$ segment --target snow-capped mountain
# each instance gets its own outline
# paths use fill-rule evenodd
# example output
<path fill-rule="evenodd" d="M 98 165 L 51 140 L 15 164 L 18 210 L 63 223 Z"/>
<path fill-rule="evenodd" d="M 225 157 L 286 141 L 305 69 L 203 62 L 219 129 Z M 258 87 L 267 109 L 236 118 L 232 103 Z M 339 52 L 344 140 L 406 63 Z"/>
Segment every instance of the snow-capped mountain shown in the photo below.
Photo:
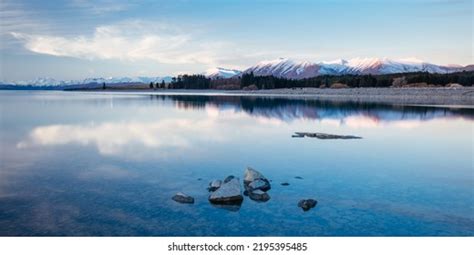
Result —
<path fill-rule="evenodd" d="M 242 74 L 241 73 L 241 71 L 232 69 L 228 69 L 219 67 L 215 68 L 214 68 L 207 70 L 204 74 L 205 76 L 212 79 L 223 78 L 228 78 Z"/>
<path fill-rule="evenodd" d="M 41 87 L 58 86 L 60 87 L 78 85 L 88 85 L 101 84 L 105 83 L 110 86 L 122 84 L 141 83 L 147 84 L 151 82 L 161 82 L 163 79 L 166 83 L 171 81 L 171 76 L 165 76 L 163 77 L 118 77 L 96 78 L 88 78 L 81 80 L 57 80 L 53 78 L 38 78 L 33 80 L 23 81 L 1 81 L 0 84 L 9 85 L 28 86 L 26 85 Z"/>
<path fill-rule="evenodd" d="M 274 75 L 272 76 L 294 79 L 300 79 L 312 77 L 320 75 L 333 75 L 356 74 L 386 74 L 397 73 L 416 72 L 447 73 L 461 71 L 468 67 L 454 66 L 444 66 L 432 64 L 414 59 L 393 60 L 385 58 L 356 58 L 348 60 L 341 59 L 333 61 L 314 62 L 304 61 L 299 61 L 283 58 L 269 61 L 263 61 L 245 70 L 243 73 L 249 73 L 253 71 L 254 75 L 261 76 Z"/>
<path fill-rule="evenodd" d="M 283 58 L 267 61 L 263 61 L 242 71 L 219 67 L 210 69 L 203 74 L 212 79 L 237 77 L 245 73 L 252 73 L 257 76 L 273 76 L 294 79 L 300 79 L 313 77 L 321 75 L 370 74 L 385 74 L 415 72 L 444 73 L 467 71 L 474 71 L 474 65 L 461 66 L 457 65 L 442 66 L 429 63 L 415 59 L 409 59 L 393 60 L 386 58 L 355 58 L 347 60 L 341 59 L 330 61 L 315 62 L 305 61 L 299 61 Z M 89 78 L 81 80 L 58 80 L 51 78 L 40 78 L 28 81 L 0 81 L 0 85 L 4 87 L 34 86 L 40 88 L 60 89 L 65 88 L 94 88 L 104 83 L 108 86 L 126 86 L 132 84 L 146 84 L 164 81 L 168 83 L 172 80 L 172 76 L 154 77 L 119 77 L 97 78 Z"/>
<path fill-rule="evenodd" d="M 319 65 L 305 61 L 298 62 L 290 59 L 282 58 L 277 59 L 269 61 L 263 61 L 245 70 L 244 73 L 248 73 L 252 72 L 258 76 L 267 76 L 272 75 L 278 77 L 282 77 L 296 79 L 307 78 L 316 76 L 319 70 Z"/>

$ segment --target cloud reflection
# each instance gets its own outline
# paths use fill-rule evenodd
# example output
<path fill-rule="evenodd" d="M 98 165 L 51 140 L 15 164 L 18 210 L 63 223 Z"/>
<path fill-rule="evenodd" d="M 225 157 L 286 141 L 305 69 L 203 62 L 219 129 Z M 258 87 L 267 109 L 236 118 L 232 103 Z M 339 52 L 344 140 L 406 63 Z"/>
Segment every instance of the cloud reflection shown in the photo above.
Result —
<path fill-rule="evenodd" d="M 101 154 L 109 155 L 112 154 L 117 154 L 123 151 L 125 146 L 133 144 L 141 145 L 152 148 L 164 148 L 168 147 L 185 148 L 191 145 L 190 136 L 206 136 L 206 139 L 215 140 L 219 140 L 224 137 L 212 133 L 213 122 L 208 120 L 199 121 L 195 121 L 183 119 L 170 119 L 154 122 L 122 122 L 118 123 L 112 122 L 98 123 L 91 123 L 84 125 L 56 125 L 40 126 L 33 129 L 29 134 L 28 138 L 18 143 L 16 148 L 25 148 L 35 146 L 62 145 L 68 144 L 95 145 Z"/>
<path fill-rule="evenodd" d="M 101 155 L 111 155 L 126 154 L 132 157 L 137 146 L 154 149 L 154 153 L 161 148 L 161 155 L 165 155 L 169 149 L 180 149 L 178 150 L 197 148 L 199 144 L 214 142 L 223 142 L 236 137 L 243 128 L 249 133 L 265 130 L 284 124 L 284 122 L 256 116 L 254 117 L 242 112 L 236 112 L 223 110 L 210 106 L 206 108 L 206 116 L 198 119 L 187 118 L 165 119 L 149 122 L 132 121 L 128 122 L 111 122 L 79 124 L 60 124 L 40 126 L 34 128 L 28 133 L 27 137 L 16 144 L 17 149 L 31 148 L 37 146 L 51 146 L 75 144 L 87 146 L 91 145 L 96 147 Z"/>

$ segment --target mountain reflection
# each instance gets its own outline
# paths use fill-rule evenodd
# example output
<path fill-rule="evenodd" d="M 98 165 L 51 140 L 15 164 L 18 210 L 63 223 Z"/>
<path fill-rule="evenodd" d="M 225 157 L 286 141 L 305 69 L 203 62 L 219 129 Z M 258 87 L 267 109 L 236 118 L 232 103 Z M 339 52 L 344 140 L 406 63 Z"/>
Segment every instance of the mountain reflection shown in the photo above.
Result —
<path fill-rule="evenodd" d="M 51 122 L 46 125 L 36 125 L 15 145 L 19 149 L 63 145 L 73 145 L 94 146 L 101 155 L 123 155 L 146 158 L 147 149 L 152 148 L 151 154 L 164 156 L 179 155 L 178 151 L 194 154 L 210 144 L 224 144 L 256 137 L 271 139 L 278 137 L 289 137 L 296 131 L 318 132 L 325 129 L 336 133 L 341 132 L 342 127 L 356 135 L 363 130 L 350 130 L 376 128 L 412 129 L 435 120 L 437 125 L 444 125 L 452 120 L 465 120 L 472 121 L 474 114 L 473 109 L 463 109 L 411 106 L 398 106 L 378 104 L 348 103 L 298 99 L 229 96 L 157 95 L 147 96 L 100 99 L 92 98 L 94 105 L 89 101 L 81 102 L 81 106 L 100 108 L 105 112 L 93 119 L 77 120 L 73 123 L 65 123 Z M 123 112 L 130 107 L 146 114 L 146 118 L 138 119 Z M 106 103 L 113 103 L 121 109 L 103 108 Z M 119 113 L 120 119 L 108 119 L 112 113 Z M 160 115 L 156 118 L 152 113 Z M 177 108 L 186 111 L 176 111 Z"/>
<path fill-rule="evenodd" d="M 474 110 L 465 108 L 448 108 L 417 106 L 412 106 L 394 105 L 374 103 L 344 102 L 325 101 L 310 99 L 301 99 L 258 97 L 224 96 L 170 95 L 152 95 L 151 99 L 167 102 L 173 102 L 175 106 L 181 109 L 203 109 L 207 107 L 215 107 L 220 110 L 229 109 L 233 109 L 236 111 L 243 111 L 250 115 L 281 120 L 287 122 L 299 119 L 310 119 L 317 120 L 332 119 L 343 120 L 355 116 L 364 116 L 372 121 L 422 120 L 429 120 L 444 117 L 461 117 L 467 119 L 474 119 Z"/>

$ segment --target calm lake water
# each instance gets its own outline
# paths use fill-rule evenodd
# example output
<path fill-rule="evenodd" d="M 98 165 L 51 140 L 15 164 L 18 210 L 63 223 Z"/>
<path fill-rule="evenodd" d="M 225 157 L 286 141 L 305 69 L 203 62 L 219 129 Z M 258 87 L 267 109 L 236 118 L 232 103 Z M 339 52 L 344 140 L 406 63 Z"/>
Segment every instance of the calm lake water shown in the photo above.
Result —
<path fill-rule="evenodd" d="M 474 235 L 474 163 L 473 152 L 474 109 L 324 102 L 304 99 L 280 99 L 215 95 L 150 95 L 135 93 L 53 92 L 2 91 L 0 99 L 0 235 L 54 236 L 58 235 L 195 236 L 398 236 Z M 237 212 L 211 206 L 207 199 L 209 181 L 233 175 L 241 178 L 247 165 L 253 167 L 272 180 L 271 199 L 263 204 L 246 198 Z M 291 138 L 292 134 L 299 131 L 363 136 L 357 140 L 321 140 L 314 138 Z M 195 204 L 178 204 L 170 198 L 179 190 L 195 197 Z M 302 198 L 313 198 L 319 201 L 316 207 L 305 213 L 296 205 Z M 280 186 L 281 182 L 289 182 L 290 186 Z"/>

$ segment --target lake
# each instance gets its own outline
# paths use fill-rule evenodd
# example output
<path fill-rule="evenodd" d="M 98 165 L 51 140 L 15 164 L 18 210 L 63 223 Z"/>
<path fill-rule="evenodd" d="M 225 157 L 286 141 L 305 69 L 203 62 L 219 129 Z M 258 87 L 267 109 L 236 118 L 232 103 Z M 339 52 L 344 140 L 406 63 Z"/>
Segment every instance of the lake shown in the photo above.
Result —
<path fill-rule="evenodd" d="M 468 108 L 348 103 L 291 98 L 249 97 L 222 94 L 174 95 L 115 92 L 5 91 L 0 92 L 0 236 L 470 236 L 474 235 L 474 109 Z M 270 201 L 260 204 L 245 197 L 241 207 L 233 211 L 211 205 L 208 200 L 208 182 L 234 175 L 241 179 L 246 166 L 255 168 L 271 180 Z M 364 137 L 352 140 L 322 140 L 315 138 L 291 138 L 295 132 L 319 132 Z M 176 192 L 185 192 L 195 198 L 195 204 L 180 204 L 170 199 Z M 312 197 L 318 201 L 317 207 L 305 212 L 297 206 L 298 200 Z"/>

